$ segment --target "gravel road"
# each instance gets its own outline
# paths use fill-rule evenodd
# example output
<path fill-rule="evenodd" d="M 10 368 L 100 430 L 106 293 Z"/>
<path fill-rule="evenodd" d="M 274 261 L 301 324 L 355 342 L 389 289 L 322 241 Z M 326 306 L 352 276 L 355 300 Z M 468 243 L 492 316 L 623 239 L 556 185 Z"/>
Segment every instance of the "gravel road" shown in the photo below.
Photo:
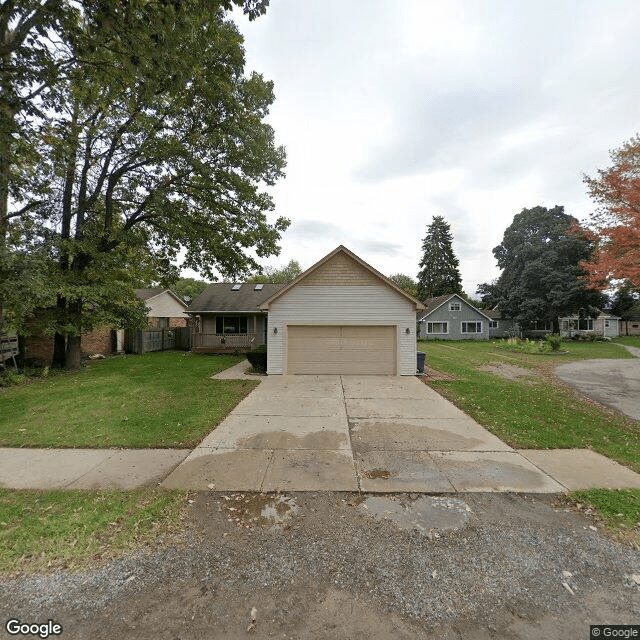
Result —
<path fill-rule="evenodd" d="M 130 555 L 117 562 L 79 574 L 59 574 L 0 582 L 0 610 L 3 622 L 13 617 L 29 623 L 53 619 L 63 626 L 62 639 L 214 639 L 267 638 L 324 639 L 502 638 L 589 639 L 589 623 L 640 624 L 640 554 L 589 528 L 594 523 L 556 502 L 554 497 L 501 494 L 463 494 L 453 498 L 403 495 L 366 502 L 355 494 L 299 493 L 267 504 L 262 497 L 204 492 L 195 495 L 182 533 L 170 545 Z"/>

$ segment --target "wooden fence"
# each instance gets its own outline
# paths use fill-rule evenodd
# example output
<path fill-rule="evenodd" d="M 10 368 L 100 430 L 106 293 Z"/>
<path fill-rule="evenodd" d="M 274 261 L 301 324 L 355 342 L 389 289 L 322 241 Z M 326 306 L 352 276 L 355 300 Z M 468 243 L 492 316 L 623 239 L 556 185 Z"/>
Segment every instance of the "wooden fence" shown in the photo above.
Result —
<path fill-rule="evenodd" d="M 190 333 L 191 331 L 189 327 L 178 327 L 165 329 L 142 331 L 125 331 L 125 352 L 129 353 L 142 354 L 156 351 L 160 351 L 176 349 L 190 350 Z"/>

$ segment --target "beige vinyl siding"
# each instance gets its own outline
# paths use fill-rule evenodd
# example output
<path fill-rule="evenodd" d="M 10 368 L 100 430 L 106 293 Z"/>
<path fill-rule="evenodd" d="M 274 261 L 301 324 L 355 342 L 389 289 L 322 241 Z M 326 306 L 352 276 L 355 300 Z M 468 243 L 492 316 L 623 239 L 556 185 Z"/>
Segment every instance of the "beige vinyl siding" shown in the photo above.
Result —
<path fill-rule="evenodd" d="M 336 326 L 357 325 L 395 326 L 396 335 L 396 359 L 399 375 L 415 375 L 416 368 L 415 305 L 380 280 L 376 284 L 369 286 L 305 286 L 302 282 L 288 291 L 269 305 L 268 324 L 268 374 L 282 374 L 286 369 L 286 349 L 287 329 L 288 325 L 331 325 Z"/>
<path fill-rule="evenodd" d="M 169 318 L 176 317 L 187 318 L 187 314 L 184 312 L 187 307 L 181 304 L 172 296 L 166 292 L 164 292 L 145 301 L 145 303 L 149 310 L 148 317 L 165 317 Z"/>

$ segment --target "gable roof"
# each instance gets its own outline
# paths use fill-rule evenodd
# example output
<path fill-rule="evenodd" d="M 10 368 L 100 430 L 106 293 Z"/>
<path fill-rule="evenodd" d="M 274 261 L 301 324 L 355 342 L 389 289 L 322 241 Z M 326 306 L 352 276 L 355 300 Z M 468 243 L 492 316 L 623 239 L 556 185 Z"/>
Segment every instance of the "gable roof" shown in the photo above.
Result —
<path fill-rule="evenodd" d="M 458 294 L 446 294 L 446 295 L 430 298 L 424 301 L 425 309 L 424 313 L 420 314 L 420 321 L 424 320 L 429 315 L 452 299 L 457 298 L 462 303 L 469 307 L 474 311 L 488 320 L 493 319 L 468 302 Z"/>
<path fill-rule="evenodd" d="M 307 277 L 338 254 L 342 253 L 353 260 L 375 277 L 379 279 L 411 302 L 415 305 L 416 310 L 421 310 L 424 306 L 420 301 L 402 290 L 399 286 L 371 266 L 348 249 L 343 244 L 339 246 L 305 271 L 291 282 L 286 285 L 263 302 L 260 306 L 261 309 L 267 310 L 270 303 L 277 299 L 290 289 L 298 284 Z"/>
<path fill-rule="evenodd" d="M 149 300 L 166 292 L 174 298 L 186 309 L 187 305 L 180 297 L 168 288 L 154 287 L 156 288 L 147 288 L 135 289 L 134 291 L 137 297 L 142 300 L 145 301 Z"/>
<path fill-rule="evenodd" d="M 261 303 L 287 285 L 281 283 L 264 283 L 260 290 L 255 289 L 256 283 L 243 283 L 238 290 L 231 290 L 235 283 L 213 283 L 187 307 L 187 313 L 215 312 L 258 312 Z"/>

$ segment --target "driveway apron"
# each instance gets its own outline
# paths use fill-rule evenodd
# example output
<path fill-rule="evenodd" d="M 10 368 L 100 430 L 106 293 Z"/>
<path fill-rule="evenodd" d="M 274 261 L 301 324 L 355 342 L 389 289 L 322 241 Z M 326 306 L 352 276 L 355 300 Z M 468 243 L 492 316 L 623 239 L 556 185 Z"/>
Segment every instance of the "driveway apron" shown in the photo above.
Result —
<path fill-rule="evenodd" d="M 174 488 L 261 491 L 297 491 L 314 490 L 388 492 L 523 491 L 532 492 L 558 492 L 566 489 L 415 377 L 375 376 L 303 376 L 269 376 L 163 481 L 163 486 Z"/>

